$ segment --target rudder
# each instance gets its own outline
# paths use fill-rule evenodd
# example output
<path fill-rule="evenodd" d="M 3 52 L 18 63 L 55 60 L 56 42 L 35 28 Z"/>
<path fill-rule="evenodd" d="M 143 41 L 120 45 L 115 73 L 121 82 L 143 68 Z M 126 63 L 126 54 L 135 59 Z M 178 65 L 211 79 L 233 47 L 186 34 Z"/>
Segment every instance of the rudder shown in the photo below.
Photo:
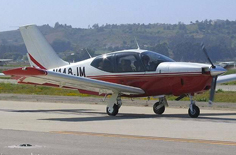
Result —
<path fill-rule="evenodd" d="M 27 55 L 30 62 L 31 66 L 43 69 L 50 69 L 62 66 L 68 65 L 69 63 L 61 59 L 56 53 L 51 46 L 47 41 L 42 34 L 35 25 L 30 25 L 26 26 L 20 27 L 20 31 L 27 49 L 28 53 L 28 55 Z"/>

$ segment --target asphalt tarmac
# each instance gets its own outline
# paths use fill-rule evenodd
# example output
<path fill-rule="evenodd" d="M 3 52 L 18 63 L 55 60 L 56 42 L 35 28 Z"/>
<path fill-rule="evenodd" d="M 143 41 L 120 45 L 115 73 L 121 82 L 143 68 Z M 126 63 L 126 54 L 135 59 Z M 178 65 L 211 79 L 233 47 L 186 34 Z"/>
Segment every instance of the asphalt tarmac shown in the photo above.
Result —
<path fill-rule="evenodd" d="M 193 119 L 188 117 L 186 108 L 175 108 L 177 107 L 166 108 L 165 114 L 161 116 L 153 114 L 152 107 L 136 106 L 122 106 L 119 114 L 115 117 L 108 116 L 105 112 L 105 105 L 91 104 L 58 103 L 48 102 L 16 101 L 10 101 L 2 100 L 0 103 L 0 155 L 16 154 L 19 155 L 34 155 L 87 154 L 166 154 L 210 154 L 219 155 L 236 153 L 236 110 L 221 110 L 201 109 L 201 114 L 199 118 Z"/>

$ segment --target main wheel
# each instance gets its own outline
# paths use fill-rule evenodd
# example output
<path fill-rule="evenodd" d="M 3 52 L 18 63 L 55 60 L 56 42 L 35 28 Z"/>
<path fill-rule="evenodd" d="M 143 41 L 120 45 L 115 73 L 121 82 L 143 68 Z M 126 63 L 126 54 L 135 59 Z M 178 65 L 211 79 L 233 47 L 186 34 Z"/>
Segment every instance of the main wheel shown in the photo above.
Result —
<path fill-rule="evenodd" d="M 200 112 L 200 110 L 198 106 L 194 105 L 193 105 L 192 109 L 194 110 L 192 112 L 189 107 L 188 113 L 191 118 L 197 118 L 199 116 Z"/>
<path fill-rule="evenodd" d="M 159 102 L 156 102 L 153 106 L 153 110 L 155 113 L 160 115 L 164 113 L 165 109 L 165 106 L 164 105 L 159 108 L 158 106 L 162 103 Z"/>
<path fill-rule="evenodd" d="M 107 114 L 110 116 L 116 116 L 118 114 L 119 110 L 119 106 L 117 104 L 113 104 L 115 105 L 111 108 L 107 107 L 106 110 Z"/>

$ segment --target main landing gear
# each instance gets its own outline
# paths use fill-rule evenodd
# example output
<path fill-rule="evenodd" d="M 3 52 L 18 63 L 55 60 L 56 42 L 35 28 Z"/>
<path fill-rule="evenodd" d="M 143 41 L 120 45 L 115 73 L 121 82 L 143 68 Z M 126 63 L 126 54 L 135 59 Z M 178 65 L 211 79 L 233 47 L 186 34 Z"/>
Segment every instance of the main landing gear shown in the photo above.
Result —
<path fill-rule="evenodd" d="M 168 105 L 167 101 L 165 97 L 162 97 L 158 99 L 160 100 L 153 105 L 153 109 L 154 113 L 158 114 L 159 115 L 163 114 L 165 110 L 165 106 L 169 106 Z"/>
<path fill-rule="evenodd" d="M 110 99 L 109 100 L 106 110 L 107 114 L 110 116 L 116 116 L 118 114 L 119 110 L 120 106 L 121 108 L 122 103 L 121 98 L 119 93 L 113 93 Z"/>
<path fill-rule="evenodd" d="M 200 112 L 200 110 L 198 106 L 196 106 L 194 99 L 193 101 L 193 96 L 190 95 L 190 103 L 188 112 L 189 116 L 193 118 L 197 118 L 199 116 Z"/>
<path fill-rule="evenodd" d="M 106 110 L 107 114 L 110 116 L 115 116 L 117 115 L 122 104 L 121 98 L 119 93 L 113 93 L 110 99 L 109 100 Z M 165 109 L 165 106 L 169 106 L 168 105 L 167 101 L 165 97 L 160 97 L 158 102 L 156 102 L 153 106 L 153 110 L 156 114 L 160 115 L 164 113 Z"/>

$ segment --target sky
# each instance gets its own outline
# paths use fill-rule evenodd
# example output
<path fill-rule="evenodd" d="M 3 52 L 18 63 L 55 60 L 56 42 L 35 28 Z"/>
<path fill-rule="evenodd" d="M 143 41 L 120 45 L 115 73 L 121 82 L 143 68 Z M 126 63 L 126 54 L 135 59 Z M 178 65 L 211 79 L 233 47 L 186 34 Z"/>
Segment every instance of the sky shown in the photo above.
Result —
<path fill-rule="evenodd" d="M 196 20 L 201 21 L 206 19 L 210 20 L 214 20 L 218 19 L 234 21 L 236 20 L 236 0 L 0 0 L 0 32 L 4 31 L 15 30 L 20 26 L 31 24 L 41 25 L 45 24 L 49 24 L 50 26 L 54 26 L 56 22 L 63 24 L 71 25 L 72 27 L 81 28 L 88 28 L 89 24 L 91 26 L 96 23 L 100 25 L 106 24 L 123 24 L 142 23 L 146 24 L 153 23 L 165 23 L 174 24 L 180 22 L 187 24 L 191 21 L 195 22 Z"/>

